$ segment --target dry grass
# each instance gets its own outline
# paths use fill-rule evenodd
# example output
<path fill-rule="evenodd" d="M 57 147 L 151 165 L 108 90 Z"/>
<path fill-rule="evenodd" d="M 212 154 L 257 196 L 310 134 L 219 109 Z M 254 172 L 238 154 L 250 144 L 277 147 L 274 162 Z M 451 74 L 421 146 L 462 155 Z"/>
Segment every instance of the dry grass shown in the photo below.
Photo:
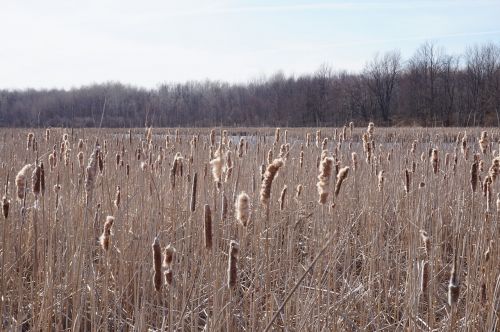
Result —
<path fill-rule="evenodd" d="M 8 129 L 0 130 L 0 187 L 2 191 L 0 330 L 138 330 L 233 331 L 274 329 L 291 331 L 354 330 L 492 331 L 499 326 L 500 294 L 499 205 L 492 200 L 500 192 L 498 152 L 499 130 L 465 129 L 383 129 L 363 124 L 340 128 L 280 129 L 187 129 L 77 130 L 53 128 L 33 131 Z M 322 152 L 331 164 L 331 177 L 323 179 Z M 324 180 L 318 193 L 318 176 Z M 34 174 L 23 166 L 31 164 Z"/>

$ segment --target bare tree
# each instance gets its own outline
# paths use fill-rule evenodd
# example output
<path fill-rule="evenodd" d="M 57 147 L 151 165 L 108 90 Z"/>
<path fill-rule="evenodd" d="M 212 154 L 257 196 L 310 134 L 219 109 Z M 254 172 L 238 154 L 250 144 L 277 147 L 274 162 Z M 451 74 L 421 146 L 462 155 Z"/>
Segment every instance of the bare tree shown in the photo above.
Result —
<path fill-rule="evenodd" d="M 365 71 L 368 81 L 368 86 L 374 95 L 378 105 L 383 121 L 387 123 L 389 122 L 391 113 L 391 103 L 399 74 L 401 70 L 401 56 L 399 51 L 392 51 L 386 53 L 381 57 L 377 54 L 373 60 L 368 64 Z"/>

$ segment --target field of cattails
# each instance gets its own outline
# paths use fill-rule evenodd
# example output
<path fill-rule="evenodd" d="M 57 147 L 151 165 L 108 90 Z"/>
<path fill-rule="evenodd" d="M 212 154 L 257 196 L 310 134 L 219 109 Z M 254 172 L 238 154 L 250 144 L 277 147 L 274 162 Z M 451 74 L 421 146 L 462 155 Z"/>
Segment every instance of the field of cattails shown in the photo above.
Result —
<path fill-rule="evenodd" d="M 350 124 L 340 128 L 246 129 L 160 129 L 0 129 L 0 155 L 1 221 L 0 330 L 146 331 L 150 330 L 205 331 L 403 331 L 494 331 L 500 328 L 500 257 L 499 253 L 500 179 L 500 131 L 496 129 L 402 129 Z"/>

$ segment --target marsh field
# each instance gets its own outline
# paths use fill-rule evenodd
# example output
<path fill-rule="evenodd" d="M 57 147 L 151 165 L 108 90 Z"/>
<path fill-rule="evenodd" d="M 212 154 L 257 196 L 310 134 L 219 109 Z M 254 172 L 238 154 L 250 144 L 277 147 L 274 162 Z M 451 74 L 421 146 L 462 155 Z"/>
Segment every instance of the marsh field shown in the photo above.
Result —
<path fill-rule="evenodd" d="M 496 128 L 380 128 L 366 124 L 349 124 L 342 128 L 254 128 L 178 129 L 150 128 L 124 129 L 0 129 L 0 187 L 2 191 L 0 325 L 2 330 L 150 331 L 407 331 L 494 331 L 500 328 L 500 256 L 498 252 L 500 200 L 500 131 Z"/>

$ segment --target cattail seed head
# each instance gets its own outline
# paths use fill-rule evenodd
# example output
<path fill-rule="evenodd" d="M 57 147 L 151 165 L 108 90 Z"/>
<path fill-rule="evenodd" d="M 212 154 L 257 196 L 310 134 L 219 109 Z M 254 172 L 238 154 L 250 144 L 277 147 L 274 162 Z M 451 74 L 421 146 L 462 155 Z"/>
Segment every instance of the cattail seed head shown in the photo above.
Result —
<path fill-rule="evenodd" d="M 298 199 L 300 198 L 303 188 L 303 186 L 304 185 L 301 184 L 297 185 L 296 189 L 296 193 L 295 198 Z"/>
<path fill-rule="evenodd" d="M 248 225 L 250 217 L 251 212 L 250 207 L 250 199 L 246 192 L 242 192 L 238 195 L 235 208 L 236 212 L 236 218 L 239 223 L 243 226 L 245 227 Z"/>
<path fill-rule="evenodd" d="M 6 196 L 3 196 L 2 199 L 2 214 L 5 219 L 7 219 L 9 214 L 10 201 L 8 200 Z"/>
<path fill-rule="evenodd" d="M 279 200 L 280 210 L 281 211 L 283 211 L 285 207 L 285 199 L 287 190 L 287 186 L 285 184 L 281 192 Z"/>
<path fill-rule="evenodd" d="M 228 271 L 227 269 L 228 277 L 228 288 L 231 289 L 235 287 L 237 283 L 237 275 L 238 273 L 237 268 L 237 264 L 239 256 L 239 245 L 236 241 L 232 240 L 231 241 L 229 246 Z"/>
<path fill-rule="evenodd" d="M 382 169 L 378 174 L 378 191 L 381 192 L 383 190 L 385 179 L 384 175 L 383 177 L 384 172 Z"/>
<path fill-rule="evenodd" d="M 271 163 L 269 164 L 264 174 L 261 186 L 260 195 L 260 200 L 263 205 L 268 206 L 271 193 L 271 186 L 274 179 L 279 170 L 284 164 L 282 159 L 276 159 Z"/>
<path fill-rule="evenodd" d="M 470 180 L 472 191 L 476 193 L 478 181 L 478 162 L 476 161 L 474 161 L 471 166 L 471 171 L 470 169 L 471 178 Z"/>
<path fill-rule="evenodd" d="M 16 177 L 15 180 L 16 185 L 17 189 L 17 197 L 19 200 L 23 200 L 25 196 L 26 189 L 27 183 L 27 179 L 26 179 L 28 172 L 32 165 L 30 164 L 26 164 L 19 172 Z"/>
<path fill-rule="evenodd" d="M 347 177 L 349 169 L 349 167 L 347 166 L 340 169 L 337 175 L 337 179 L 335 187 L 335 196 L 338 196 L 339 192 L 340 192 L 341 186 L 343 182 Z"/>
<path fill-rule="evenodd" d="M 318 179 L 317 186 L 319 197 L 318 203 L 322 205 L 326 203 L 329 193 L 329 189 L 330 179 L 332 171 L 334 160 L 332 157 L 327 157 L 322 160 L 320 165 Z"/>
<path fill-rule="evenodd" d="M 153 283 L 156 291 L 160 291 L 162 286 L 161 265 L 162 256 L 161 253 L 161 249 L 158 237 L 155 237 L 154 241 L 152 245 L 153 257 L 153 266 L 154 270 Z"/>
<path fill-rule="evenodd" d="M 205 242 L 205 248 L 210 250 L 212 247 L 212 220 L 210 207 L 208 204 L 204 204 L 204 232 L 205 238 L 204 236 Z"/>
<path fill-rule="evenodd" d="M 163 265 L 165 268 L 164 276 L 166 285 L 172 285 L 173 279 L 173 266 L 174 256 L 176 251 L 175 248 L 170 245 L 168 245 L 164 250 L 164 258 Z"/>
<path fill-rule="evenodd" d="M 113 225 L 114 221 L 114 217 L 112 216 L 107 216 L 104 226 L 104 229 L 102 234 L 99 240 L 100 240 L 101 247 L 107 252 L 109 249 L 110 243 L 111 241 L 110 236 L 111 238 L 111 229 Z"/>

